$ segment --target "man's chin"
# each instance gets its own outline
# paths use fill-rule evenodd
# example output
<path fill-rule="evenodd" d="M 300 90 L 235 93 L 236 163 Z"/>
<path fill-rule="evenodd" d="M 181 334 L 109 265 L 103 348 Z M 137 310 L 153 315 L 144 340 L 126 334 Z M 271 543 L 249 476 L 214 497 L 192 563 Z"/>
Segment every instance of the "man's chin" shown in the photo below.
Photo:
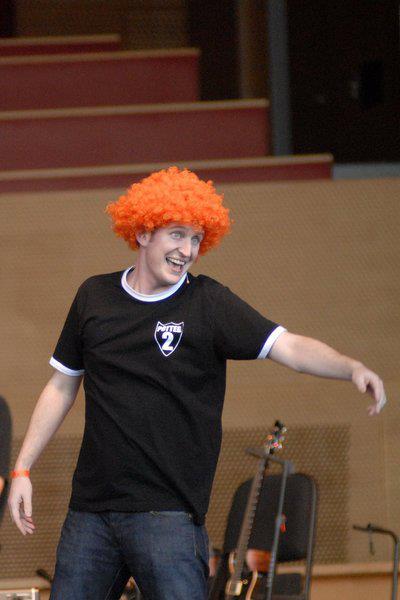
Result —
<path fill-rule="evenodd" d="M 188 269 L 188 268 L 185 267 L 182 271 L 176 272 L 170 269 L 166 272 L 166 279 L 171 282 L 170 284 L 172 285 L 176 283 L 187 273 Z"/>
<path fill-rule="evenodd" d="M 177 283 L 186 273 L 186 271 L 182 271 L 181 273 L 174 273 L 169 275 L 168 280 L 171 286 Z"/>

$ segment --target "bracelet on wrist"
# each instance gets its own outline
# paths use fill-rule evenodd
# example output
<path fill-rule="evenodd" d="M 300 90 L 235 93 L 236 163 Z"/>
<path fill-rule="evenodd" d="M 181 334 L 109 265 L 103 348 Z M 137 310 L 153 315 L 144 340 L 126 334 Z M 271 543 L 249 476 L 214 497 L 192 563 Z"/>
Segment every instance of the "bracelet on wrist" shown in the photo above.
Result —
<path fill-rule="evenodd" d="M 19 477 L 30 477 L 30 471 L 28 470 L 15 470 L 11 471 L 11 478 L 13 479 Z"/>

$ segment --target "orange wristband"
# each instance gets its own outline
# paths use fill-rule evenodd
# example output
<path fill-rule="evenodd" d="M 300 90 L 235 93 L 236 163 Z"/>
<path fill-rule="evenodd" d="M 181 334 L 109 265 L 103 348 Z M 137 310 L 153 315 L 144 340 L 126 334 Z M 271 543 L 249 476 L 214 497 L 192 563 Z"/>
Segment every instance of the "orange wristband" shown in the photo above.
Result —
<path fill-rule="evenodd" d="M 19 470 L 15 471 L 15 470 L 11 472 L 11 478 L 13 479 L 19 477 L 30 477 L 30 471 L 28 470 Z"/>

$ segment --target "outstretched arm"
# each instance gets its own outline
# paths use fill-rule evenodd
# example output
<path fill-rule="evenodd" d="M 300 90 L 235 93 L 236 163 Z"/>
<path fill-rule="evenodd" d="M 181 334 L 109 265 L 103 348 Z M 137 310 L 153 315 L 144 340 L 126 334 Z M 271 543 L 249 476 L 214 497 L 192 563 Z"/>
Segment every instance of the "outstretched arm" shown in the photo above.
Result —
<path fill-rule="evenodd" d="M 40 396 L 33 413 L 30 422 L 23 444 L 14 469 L 20 472 L 29 471 L 59 427 L 70 409 L 76 397 L 82 377 L 73 377 L 56 371 L 51 378 Z M 32 518 L 32 488 L 30 478 L 25 476 L 20 476 L 13 479 L 10 490 L 8 502 L 12 519 L 23 534 L 32 533 L 35 527 Z"/>
<path fill-rule="evenodd" d="M 386 402 L 386 398 L 383 383 L 379 376 L 367 368 L 360 362 L 341 354 L 327 345 L 317 340 L 288 332 L 284 332 L 279 337 L 270 350 L 269 357 L 273 360 L 297 371 L 322 377 L 333 378 L 352 381 L 361 393 L 368 392 L 374 399 L 374 403 L 367 408 L 370 415 L 378 414 Z"/>

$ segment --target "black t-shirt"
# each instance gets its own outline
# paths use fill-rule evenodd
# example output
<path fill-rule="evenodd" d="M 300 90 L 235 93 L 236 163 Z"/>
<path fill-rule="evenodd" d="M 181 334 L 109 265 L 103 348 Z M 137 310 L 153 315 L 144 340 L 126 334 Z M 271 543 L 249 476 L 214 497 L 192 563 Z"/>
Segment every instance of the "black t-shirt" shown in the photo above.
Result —
<path fill-rule="evenodd" d="M 264 358 L 275 340 L 284 329 L 265 318 L 225 287 L 209 277 L 186 275 L 166 293 L 153 296 L 138 295 L 126 282 L 127 271 L 91 277 L 82 284 L 74 300 L 50 364 L 69 375 L 83 375 L 86 404 L 85 430 L 77 466 L 74 474 L 70 507 L 76 510 L 103 511 L 185 510 L 193 513 L 197 523 L 202 523 L 206 514 L 221 441 L 221 417 L 226 381 L 226 360 Z"/>

